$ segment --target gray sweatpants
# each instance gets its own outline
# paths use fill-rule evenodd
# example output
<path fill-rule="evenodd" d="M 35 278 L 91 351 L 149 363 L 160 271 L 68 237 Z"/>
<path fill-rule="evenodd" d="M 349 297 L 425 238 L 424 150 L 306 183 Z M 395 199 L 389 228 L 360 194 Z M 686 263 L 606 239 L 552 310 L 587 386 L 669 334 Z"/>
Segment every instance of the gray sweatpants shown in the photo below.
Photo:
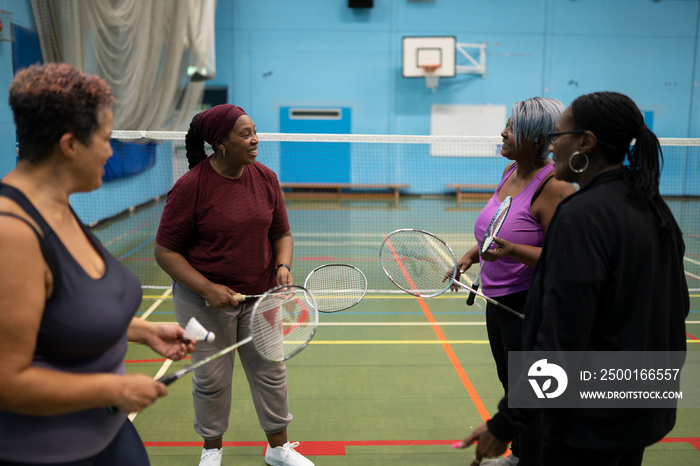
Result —
<path fill-rule="evenodd" d="M 217 309 L 206 306 L 203 297 L 174 281 L 173 290 L 173 301 L 176 317 L 179 324 L 184 327 L 193 316 L 207 329 L 214 332 L 215 340 L 211 343 L 199 342 L 192 356 L 193 364 L 249 336 L 249 324 L 253 303 L 242 303 L 237 307 L 229 309 Z M 194 430 L 205 439 L 215 439 L 223 436 L 228 428 L 231 409 L 232 382 L 235 352 L 231 352 L 195 369 L 193 379 L 193 401 L 195 412 Z M 266 434 L 273 434 L 283 431 L 292 420 L 292 416 L 289 411 L 286 375 L 286 367 L 284 363 L 270 363 L 260 357 L 254 347 L 254 343 L 250 342 L 238 348 L 237 350 L 250 387 L 253 401 L 261 427 Z"/>

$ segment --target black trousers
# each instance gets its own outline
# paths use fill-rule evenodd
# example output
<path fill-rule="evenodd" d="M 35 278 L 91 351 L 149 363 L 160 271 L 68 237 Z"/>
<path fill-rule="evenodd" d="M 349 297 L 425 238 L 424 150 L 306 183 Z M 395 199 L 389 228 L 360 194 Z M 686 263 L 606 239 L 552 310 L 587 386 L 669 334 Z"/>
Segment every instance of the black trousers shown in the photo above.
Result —
<path fill-rule="evenodd" d="M 507 312 L 495 305 L 488 302 L 486 312 L 487 330 L 491 349 L 496 365 L 497 373 L 506 395 L 508 390 L 508 351 L 522 351 L 522 342 L 523 320 Z M 519 458 L 519 466 L 538 466 L 542 464 L 542 435 L 541 420 L 538 415 L 512 443 L 511 450 L 515 456 Z M 513 294 L 495 298 L 500 303 L 518 312 L 522 312 L 526 300 L 527 290 Z"/>
<path fill-rule="evenodd" d="M 150 464 L 145 447 L 135 428 L 129 420 L 126 420 L 121 429 L 113 440 L 106 448 L 96 455 L 82 460 L 67 462 L 63 462 L 49 463 L 53 466 L 149 466 Z M 39 463 L 27 463 L 7 462 L 0 460 L 0 466 L 39 466 Z M 40 463 L 45 466 L 46 463 Z"/>

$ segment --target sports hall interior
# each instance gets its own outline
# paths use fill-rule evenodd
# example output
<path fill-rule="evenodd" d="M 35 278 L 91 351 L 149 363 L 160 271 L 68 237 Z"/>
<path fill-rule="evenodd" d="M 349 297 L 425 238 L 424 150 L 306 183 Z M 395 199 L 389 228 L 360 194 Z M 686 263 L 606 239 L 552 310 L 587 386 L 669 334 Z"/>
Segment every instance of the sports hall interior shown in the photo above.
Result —
<path fill-rule="evenodd" d="M 643 112 L 646 124 L 661 139 L 664 161 L 660 187 L 682 230 L 686 244 L 685 264 L 692 305 L 686 322 L 690 372 L 686 383 L 700 385 L 700 206 L 700 0 L 374 0 L 357 7 L 349 0 L 234 0 L 170 1 L 140 0 L 155 10 L 209 7 L 210 19 L 199 27 L 213 31 L 206 59 L 193 66 L 186 58 L 168 85 L 173 88 L 170 114 L 150 122 L 144 115 L 127 115 L 114 128 L 114 171 L 96 192 L 75 194 L 71 201 L 77 213 L 110 251 L 139 277 L 144 297 L 138 317 L 174 323 L 170 278 L 156 264 L 153 254 L 155 234 L 168 190 L 185 171 L 184 134 L 193 115 L 215 104 L 230 103 L 242 107 L 254 120 L 260 138 L 259 161 L 273 169 L 281 181 L 295 244 L 293 270 L 297 282 L 324 263 L 349 263 L 363 270 L 370 286 L 362 302 L 345 311 L 321 315 L 315 338 L 300 354 L 287 361 L 291 409 L 290 440 L 300 442 L 299 451 L 320 465 L 467 465 L 473 454 L 449 448 L 496 412 L 502 392 L 487 340 L 483 298 L 467 307 L 465 291 L 421 299 L 398 290 L 382 270 L 378 254 L 384 238 L 398 228 L 415 228 L 432 232 L 448 242 L 458 258 L 477 242 L 472 232 L 477 215 L 499 182 L 507 161 L 500 156 L 501 133 L 514 103 L 536 96 L 556 98 L 566 106 L 581 94 L 611 90 L 630 96 Z M 43 0 L 0 0 L 0 177 L 13 169 L 16 159 L 16 137 L 7 91 L 16 70 L 44 59 L 34 6 Z M 201 451 L 201 439 L 194 431 L 190 376 L 169 386 L 169 395 L 140 413 L 130 414 L 155 466 L 195 464 Z M 265 439 L 259 427 L 242 368 L 235 372 L 231 426 L 224 438 L 225 464 L 261 465 Z M 700 465 L 700 397 L 681 405 L 675 430 L 645 453 L 644 465 Z M 187 362 L 169 363 L 146 348 L 131 344 L 126 360 L 127 370 L 155 376 L 184 366 Z M 85 45 L 81 62 L 86 72 L 99 74 L 100 63 Z M 435 72 L 423 69 L 432 59 L 441 62 Z M 94 1 L 98 4 L 131 5 L 132 1 Z M 166 78 L 158 76 L 154 89 L 165 87 Z M 165 56 L 170 43 L 158 44 Z M 83 41 L 100 34 L 82 33 Z M 473 281 L 478 270 L 466 274 Z"/>

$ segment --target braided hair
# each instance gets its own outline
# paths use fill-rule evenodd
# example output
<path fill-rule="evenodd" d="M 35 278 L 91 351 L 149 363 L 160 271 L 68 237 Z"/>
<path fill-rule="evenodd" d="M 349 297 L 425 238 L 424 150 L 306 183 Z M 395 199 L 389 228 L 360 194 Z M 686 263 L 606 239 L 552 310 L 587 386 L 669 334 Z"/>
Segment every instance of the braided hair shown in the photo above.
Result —
<path fill-rule="evenodd" d="M 189 163 L 189 169 L 191 169 L 198 164 L 207 158 L 204 146 L 205 142 L 198 129 L 198 123 L 201 113 L 194 116 L 190 124 L 190 126 L 185 138 L 186 156 Z"/>
<path fill-rule="evenodd" d="M 661 197 L 659 190 L 659 181 L 661 169 L 663 165 L 663 155 L 658 138 L 646 125 L 642 114 L 637 106 L 628 96 L 614 92 L 596 92 L 578 97 L 571 105 L 576 128 L 588 130 L 594 133 L 605 159 L 611 164 L 623 163 L 624 177 L 632 191 L 632 197 L 644 203 L 649 207 L 661 226 L 670 228 L 675 222 L 669 208 Z M 630 147 L 633 139 L 637 141 Z M 626 158 L 628 164 L 624 164 Z"/>

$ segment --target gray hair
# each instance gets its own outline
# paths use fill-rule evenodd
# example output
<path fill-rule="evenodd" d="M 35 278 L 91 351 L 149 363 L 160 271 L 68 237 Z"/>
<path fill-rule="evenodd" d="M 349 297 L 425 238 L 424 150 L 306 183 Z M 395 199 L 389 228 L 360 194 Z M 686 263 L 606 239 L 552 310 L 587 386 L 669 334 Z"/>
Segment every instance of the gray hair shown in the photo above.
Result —
<path fill-rule="evenodd" d="M 541 138 L 554 131 L 554 127 L 560 115 L 565 109 L 564 105 L 559 101 L 552 98 L 536 97 L 520 102 L 516 102 L 513 106 L 511 115 L 514 139 L 516 147 L 520 145 L 520 137 L 532 143 L 537 143 Z M 545 160 L 548 157 L 549 151 L 548 145 L 546 141 L 540 152 L 540 157 Z"/>

